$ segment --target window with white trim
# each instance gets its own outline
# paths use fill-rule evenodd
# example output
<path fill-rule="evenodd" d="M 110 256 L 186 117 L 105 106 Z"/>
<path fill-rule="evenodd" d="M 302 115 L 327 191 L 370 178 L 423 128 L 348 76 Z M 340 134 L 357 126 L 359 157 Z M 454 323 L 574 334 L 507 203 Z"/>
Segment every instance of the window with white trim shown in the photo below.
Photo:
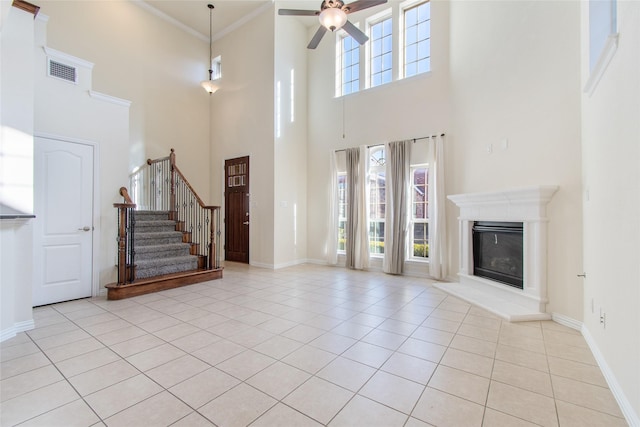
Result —
<path fill-rule="evenodd" d="M 370 254 L 374 256 L 384 254 L 384 242 L 386 207 L 386 165 L 385 150 L 383 146 L 370 149 L 369 161 L 369 236 Z"/>
<path fill-rule="evenodd" d="M 430 71 L 430 49 L 431 19 L 430 2 L 428 1 L 423 3 L 411 6 L 403 10 L 403 21 L 404 25 L 403 32 L 403 65 L 404 77 L 409 77 L 418 74 Z"/>
<path fill-rule="evenodd" d="M 392 43 L 392 17 L 389 16 L 376 22 L 370 24 L 369 31 L 370 42 L 369 57 L 369 87 L 373 87 L 392 82 L 392 66 L 393 62 L 392 57 L 393 52 Z"/>
<path fill-rule="evenodd" d="M 338 45 L 338 64 L 339 80 L 340 84 L 336 96 L 347 95 L 359 91 L 360 85 L 360 44 L 348 34 L 340 38 Z"/>
<path fill-rule="evenodd" d="M 410 236 L 409 259 L 418 260 L 424 260 L 428 259 L 429 253 L 429 229 L 428 206 L 428 165 L 424 164 L 411 167 L 410 175 L 411 183 L 411 211 Z"/>
<path fill-rule="evenodd" d="M 347 177 L 346 172 L 339 172 L 337 177 L 338 193 L 338 246 L 337 253 L 345 253 L 346 234 L 347 210 Z"/>

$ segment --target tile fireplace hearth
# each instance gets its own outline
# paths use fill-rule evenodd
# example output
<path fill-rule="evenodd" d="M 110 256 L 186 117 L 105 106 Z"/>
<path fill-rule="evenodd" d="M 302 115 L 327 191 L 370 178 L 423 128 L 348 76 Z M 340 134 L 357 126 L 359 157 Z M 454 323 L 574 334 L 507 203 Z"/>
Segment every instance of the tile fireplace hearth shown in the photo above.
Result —
<path fill-rule="evenodd" d="M 447 197 L 460 208 L 459 223 L 460 245 L 458 283 L 440 283 L 435 286 L 447 292 L 490 311 L 510 321 L 546 320 L 552 317 L 546 312 L 547 296 L 547 227 L 546 206 L 558 188 L 557 186 L 537 186 L 526 188 L 492 192 L 452 195 Z M 498 281 L 474 275 L 473 244 L 473 227 L 476 221 L 513 222 L 522 223 L 523 229 L 522 245 L 523 283 L 522 290 Z"/>

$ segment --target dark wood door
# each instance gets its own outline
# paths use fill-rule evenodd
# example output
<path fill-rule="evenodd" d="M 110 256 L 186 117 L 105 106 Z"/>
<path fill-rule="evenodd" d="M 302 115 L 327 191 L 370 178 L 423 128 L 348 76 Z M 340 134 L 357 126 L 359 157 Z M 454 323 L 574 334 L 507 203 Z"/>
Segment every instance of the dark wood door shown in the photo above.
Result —
<path fill-rule="evenodd" d="M 232 261 L 249 263 L 249 232 L 250 228 L 249 205 L 249 156 L 226 160 L 225 161 L 225 260 Z"/>

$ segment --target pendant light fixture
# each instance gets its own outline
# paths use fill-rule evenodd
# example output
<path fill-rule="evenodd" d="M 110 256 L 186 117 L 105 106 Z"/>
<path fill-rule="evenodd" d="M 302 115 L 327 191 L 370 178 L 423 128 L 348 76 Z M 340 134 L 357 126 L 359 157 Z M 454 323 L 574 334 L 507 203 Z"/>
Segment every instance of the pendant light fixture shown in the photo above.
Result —
<path fill-rule="evenodd" d="M 209 76 L 208 80 L 204 80 L 200 85 L 210 94 L 214 93 L 219 89 L 218 85 L 214 82 L 212 78 L 213 74 L 212 63 L 212 12 L 214 8 L 213 4 L 208 4 L 210 19 L 209 18 L 210 23 L 209 46 Z"/>

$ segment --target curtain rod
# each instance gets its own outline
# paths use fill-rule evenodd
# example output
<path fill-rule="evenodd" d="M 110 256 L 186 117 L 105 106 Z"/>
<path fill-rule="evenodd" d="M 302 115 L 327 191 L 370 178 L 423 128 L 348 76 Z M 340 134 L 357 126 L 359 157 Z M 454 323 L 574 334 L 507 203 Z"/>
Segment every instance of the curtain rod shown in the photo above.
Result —
<path fill-rule="evenodd" d="M 430 136 L 426 136 L 417 138 L 413 138 L 413 142 L 415 143 L 416 141 L 424 139 L 433 138 L 437 137 L 438 135 L 432 135 Z M 441 137 L 445 136 L 445 133 L 443 133 L 439 135 L 441 136 Z"/>
<path fill-rule="evenodd" d="M 414 143 L 420 140 L 437 137 L 438 135 L 430 135 L 432 136 L 427 136 L 415 138 L 411 138 L 408 140 L 413 140 Z M 386 145 L 384 144 L 385 143 L 381 144 L 368 145 L 367 148 L 371 148 Z M 334 152 L 339 152 L 346 151 L 346 149 L 338 149 Z M 441 136 L 445 136 L 445 132 L 439 135 Z"/>

